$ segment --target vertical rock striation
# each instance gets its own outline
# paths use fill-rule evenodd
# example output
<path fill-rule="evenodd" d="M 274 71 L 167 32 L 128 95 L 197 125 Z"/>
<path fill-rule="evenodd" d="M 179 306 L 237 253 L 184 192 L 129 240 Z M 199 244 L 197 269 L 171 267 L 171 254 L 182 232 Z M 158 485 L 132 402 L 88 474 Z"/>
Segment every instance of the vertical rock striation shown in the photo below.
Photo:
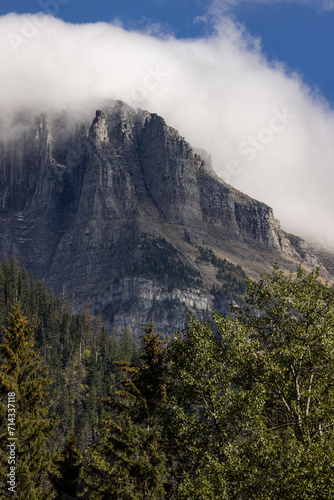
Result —
<path fill-rule="evenodd" d="M 0 258 L 13 255 L 37 278 L 44 278 L 58 295 L 64 292 L 78 309 L 87 301 L 95 312 L 102 311 L 108 324 L 117 330 L 127 325 L 139 331 L 139 327 L 154 316 L 159 328 L 167 334 L 184 325 L 186 310 L 193 309 L 203 318 L 218 303 L 221 310 L 227 308 L 232 296 L 217 277 L 217 268 L 225 257 L 233 265 L 239 265 L 253 277 L 266 270 L 276 261 L 289 270 L 299 262 L 307 266 L 319 264 L 300 239 L 284 233 L 274 218 L 271 208 L 239 192 L 218 178 L 204 160 L 212 161 L 204 151 L 201 156 L 172 128 L 167 126 L 162 117 L 141 110 L 135 111 L 122 102 L 114 102 L 95 112 L 95 117 L 86 112 L 79 116 L 60 110 L 37 116 L 27 112 L 16 115 L 6 128 L 3 122 L 0 140 Z M 216 259 L 202 260 L 203 249 L 212 251 Z M 215 295 L 220 287 L 219 302 Z"/>

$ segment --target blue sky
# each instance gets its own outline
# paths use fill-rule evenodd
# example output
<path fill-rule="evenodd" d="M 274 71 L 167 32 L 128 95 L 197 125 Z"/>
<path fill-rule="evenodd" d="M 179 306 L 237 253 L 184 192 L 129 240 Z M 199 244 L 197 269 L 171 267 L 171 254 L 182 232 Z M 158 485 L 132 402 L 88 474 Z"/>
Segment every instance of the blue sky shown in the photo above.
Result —
<path fill-rule="evenodd" d="M 296 70 L 304 75 L 306 81 L 311 85 L 317 86 L 334 105 L 334 11 L 325 11 L 314 5 L 308 5 L 296 3 L 281 3 L 276 4 L 258 5 L 243 4 L 238 10 L 238 17 L 247 27 L 253 35 L 261 37 L 264 53 L 271 59 L 278 59 L 285 62 L 292 70 Z M 322 1 L 318 0 L 319 6 Z"/>
<path fill-rule="evenodd" d="M 318 88 L 334 107 L 334 2 L 330 0 L 253 0 L 217 0 L 216 5 L 245 25 L 251 34 L 261 39 L 263 52 L 269 60 L 279 60 L 285 62 L 291 70 L 295 70 L 302 74 L 305 80 L 310 86 Z M 208 33 L 209 27 L 204 22 L 196 21 L 198 17 L 204 16 L 212 3 L 207 0 L 120 0 L 105 1 L 99 0 L 90 1 L 73 0 L 1 0 L 0 16 L 9 12 L 28 13 L 57 9 L 57 17 L 72 23 L 82 23 L 102 21 L 109 22 L 118 18 L 130 29 L 143 27 L 151 22 L 161 24 L 166 30 L 170 30 L 179 38 L 199 37 Z"/>

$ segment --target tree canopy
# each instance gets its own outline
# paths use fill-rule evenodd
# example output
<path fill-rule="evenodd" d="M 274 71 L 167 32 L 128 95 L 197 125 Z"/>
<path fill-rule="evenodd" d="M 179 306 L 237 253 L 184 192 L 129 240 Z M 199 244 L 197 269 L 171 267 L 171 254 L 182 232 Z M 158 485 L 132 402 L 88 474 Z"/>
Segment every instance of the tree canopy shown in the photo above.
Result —
<path fill-rule="evenodd" d="M 323 282 L 318 272 L 307 273 L 299 268 L 296 274 L 286 275 L 276 267 L 271 275 L 261 277 L 257 283 L 249 282 L 245 310 L 238 310 L 234 317 L 224 318 L 214 313 L 212 323 L 204 325 L 191 317 L 188 328 L 169 343 L 168 354 L 171 364 L 171 394 L 174 406 L 169 434 L 173 449 L 175 469 L 174 476 L 177 480 L 176 498 L 296 499 L 329 498 L 334 497 L 334 406 L 334 288 Z"/>
<path fill-rule="evenodd" d="M 45 389 L 49 382 L 46 376 L 47 369 L 43 362 L 40 353 L 34 351 L 34 329 L 28 326 L 28 320 L 23 315 L 20 305 L 16 305 L 7 319 L 7 325 L 4 329 L 4 342 L 0 347 L 1 358 L 0 373 L 0 395 L 5 396 L 9 393 L 14 395 L 15 405 L 15 412 L 8 416 L 7 401 L 5 397 L 1 397 L 0 410 L 1 433 L 0 438 L 1 476 L 3 489 L 8 490 L 5 485 L 8 478 L 8 429 L 13 428 L 16 432 L 9 432 L 10 436 L 15 434 L 15 473 L 17 485 L 12 497 L 16 499 L 34 499 L 50 498 L 48 491 L 45 487 L 44 481 L 51 466 L 51 455 L 47 447 L 47 440 L 55 424 L 47 416 L 48 409 L 44 405 L 46 394 Z M 12 420 L 12 427 L 8 424 Z"/>
<path fill-rule="evenodd" d="M 54 302 L 42 285 L 37 286 L 11 262 L 0 268 L 0 293 L 7 298 L 0 322 L 7 316 L 0 353 L 1 402 L 0 407 L 2 451 L 6 443 L 7 393 L 15 393 L 18 415 L 16 424 L 21 436 L 17 446 L 18 474 L 24 492 L 12 498 L 61 498 L 64 494 L 92 500 L 115 498 L 127 500 L 219 500 L 334 499 L 334 289 L 321 278 L 318 271 L 308 273 L 300 268 L 295 273 L 285 274 L 277 267 L 268 275 L 248 284 L 244 308 L 234 308 L 230 316 L 223 317 L 213 311 L 211 321 L 203 323 L 190 314 L 188 326 L 164 344 L 150 322 L 144 329 L 141 351 L 136 355 L 130 331 L 124 330 L 119 339 L 107 333 L 99 316 L 93 316 L 85 306 L 82 315 L 72 316 L 61 302 Z M 56 429 L 56 438 L 51 439 L 52 424 L 46 394 L 48 360 L 50 368 L 52 404 L 62 418 L 62 430 Z M 5 452 L 1 451 L 2 487 L 8 471 Z M 33 310 L 29 323 L 16 301 L 23 299 L 25 310 Z M 81 447 L 76 448 L 74 435 L 80 439 Z M 51 461 L 50 449 L 58 451 Z M 35 348 L 35 340 L 42 348 L 42 353 Z M 39 325 L 36 330 L 31 325 L 35 319 Z"/>

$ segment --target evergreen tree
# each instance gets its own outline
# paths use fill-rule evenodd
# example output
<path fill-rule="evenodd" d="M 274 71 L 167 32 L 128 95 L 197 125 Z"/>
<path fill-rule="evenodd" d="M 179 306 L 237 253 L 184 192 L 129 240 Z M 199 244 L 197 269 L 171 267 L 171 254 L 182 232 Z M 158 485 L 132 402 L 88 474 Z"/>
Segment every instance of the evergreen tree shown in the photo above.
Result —
<path fill-rule="evenodd" d="M 161 435 L 161 424 L 166 411 L 166 387 L 164 358 L 165 352 L 158 335 L 153 333 L 153 325 L 151 322 L 144 330 L 146 334 L 143 338 L 143 350 L 139 356 L 140 366 L 136 366 L 128 362 L 119 362 L 126 376 L 124 383 L 124 390 L 117 392 L 114 398 L 102 401 L 105 408 L 103 425 L 100 442 L 90 450 L 88 466 L 86 468 L 85 478 L 91 491 L 91 499 L 107 499 L 112 498 L 132 500 L 164 499 L 164 485 L 166 478 L 166 466 Z"/>
<path fill-rule="evenodd" d="M 131 362 L 135 360 L 137 353 L 136 348 L 134 344 L 131 331 L 130 331 L 126 328 L 125 327 L 119 340 L 119 360 L 127 362 Z"/>
<path fill-rule="evenodd" d="M 118 341 L 114 347 L 100 316 L 94 316 L 89 313 L 88 307 L 85 307 L 83 313 L 75 316 L 71 314 L 70 307 L 65 301 L 54 297 L 52 291 L 48 290 L 43 282 L 36 283 L 28 274 L 25 269 L 21 269 L 15 259 L 11 258 L 0 265 L 0 345 L 3 341 L 3 328 L 8 311 L 19 301 L 25 316 L 35 325 L 35 347 L 40 349 L 45 362 L 49 368 L 49 376 L 53 383 L 49 388 L 45 403 L 49 408 L 49 417 L 61 419 L 60 425 L 52 436 L 50 445 L 52 449 L 58 449 L 59 442 L 63 442 L 71 430 L 75 430 L 79 450 L 85 450 L 96 438 L 97 424 L 101 416 L 101 397 L 109 397 L 116 387 L 120 388 L 121 369 L 114 362 L 123 359 L 119 357 Z"/>
<path fill-rule="evenodd" d="M 46 484 L 46 476 L 50 466 L 50 454 L 47 449 L 47 440 L 52 432 L 54 425 L 47 417 L 48 410 L 44 405 L 46 394 L 45 389 L 49 382 L 46 378 L 47 370 L 43 363 L 39 352 L 34 352 L 34 328 L 28 326 L 28 321 L 23 315 L 20 305 L 16 305 L 7 320 L 7 325 L 4 329 L 4 342 L 0 347 L 1 357 L 0 374 L 1 380 L 0 391 L 1 395 L 0 412 L 1 429 L 0 444 L 2 491 L 7 490 L 6 484 L 8 471 L 8 431 L 15 433 L 15 473 L 16 479 L 15 492 L 11 498 L 26 500 L 38 500 L 50 497 L 50 492 Z M 15 400 L 15 419 L 9 416 L 7 422 L 7 397 L 8 393 L 12 394 Z"/>
<path fill-rule="evenodd" d="M 69 436 L 67 441 L 65 447 L 54 461 L 54 465 L 56 466 L 56 471 L 50 473 L 50 480 L 55 489 L 56 493 L 55 500 L 61 500 L 67 497 L 76 498 L 80 488 L 79 479 L 82 462 L 82 458 L 76 446 L 76 440 L 73 431 Z"/>

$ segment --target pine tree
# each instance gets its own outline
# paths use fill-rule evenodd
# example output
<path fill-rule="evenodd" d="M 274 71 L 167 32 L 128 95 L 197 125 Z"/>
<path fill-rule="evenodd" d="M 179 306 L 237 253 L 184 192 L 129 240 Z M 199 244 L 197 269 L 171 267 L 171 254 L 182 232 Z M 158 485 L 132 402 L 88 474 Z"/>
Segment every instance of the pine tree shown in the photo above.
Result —
<path fill-rule="evenodd" d="M 58 451 L 59 443 L 64 441 L 71 429 L 75 429 L 79 449 L 84 450 L 95 440 L 97 424 L 101 414 L 101 397 L 109 397 L 111 393 L 111 386 L 120 388 L 121 370 L 115 363 L 124 357 L 119 357 L 119 348 L 115 350 L 100 316 L 91 316 L 87 308 L 81 314 L 73 316 L 67 303 L 63 300 L 56 298 L 43 282 L 36 283 L 25 269 L 21 269 L 13 258 L 0 264 L 0 344 L 3 343 L 3 328 L 8 312 L 19 301 L 23 312 L 36 327 L 34 333 L 35 349 L 40 349 L 44 360 L 49 369 L 49 377 L 54 382 L 48 388 L 45 404 L 50 405 L 48 417 L 59 418 L 61 422 L 51 439 L 50 447 Z"/>
<path fill-rule="evenodd" d="M 142 336 L 143 344 L 142 352 L 139 356 L 140 366 L 136 366 L 128 362 L 120 362 L 120 366 L 126 375 L 124 383 L 124 390 L 117 392 L 114 398 L 102 401 L 105 408 L 103 425 L 100 442 L 89 451 L 89 464 L 85 472 L 86 480 L 90 488 L 92 499 L 103 499 L 112 498 L 132 500 L 164 499 L 164 485 L 166 478 L 166 463 L 161 434 L 161 426 L 166 410 L 166 388 L 164 356 L 165 352 L 158 335 L 153 333 L 153 322 L 144 329 L 146 335 Z"/>
<path fill-rule="evenodd" d="M 126 327 L 123 331 L 121 336 L 119 340 L 119 359 L 123 361 L 129 362 L 133 361 L 137 354 L 135 345 L 134 344 L 131 332 Z"/>
<path fill-rule="evenodd" d="M 43 406 L 46 395 L 45 389 L 49 382 L 46 377 L 47 369 L 43 364 L 40 353 L 34 351 L 34 327 L 28 327 L 28 321 L 23 315 L 20 305 L 16 305 L 7 319 L 7 325 L 4 329 L 4 341 L 0 348 L 1 357 L 0 374 L 0 391 L 1 395 L 0 412 L 0 422 L 1 426 L 0 445 L 2 491 L 7 491 L 8 453 L 9 424 L 10 432 L 14 432 L 16 440 L 11 442 L 15 442 L 15 492 L 11 498 L 20 499 L 38 500 L 50 497 L 49 489 L 46 485 L 46 475 L 50 465 L 50 454 L 47 449 L 47 438 L 52 432 L 54 424 L 47 416 L 48 409 Z M 12 416 L 8 418 L 7 397 L 9 393 L 13 396 L 13 403 L 15 407 L 15 421 Z"/>

